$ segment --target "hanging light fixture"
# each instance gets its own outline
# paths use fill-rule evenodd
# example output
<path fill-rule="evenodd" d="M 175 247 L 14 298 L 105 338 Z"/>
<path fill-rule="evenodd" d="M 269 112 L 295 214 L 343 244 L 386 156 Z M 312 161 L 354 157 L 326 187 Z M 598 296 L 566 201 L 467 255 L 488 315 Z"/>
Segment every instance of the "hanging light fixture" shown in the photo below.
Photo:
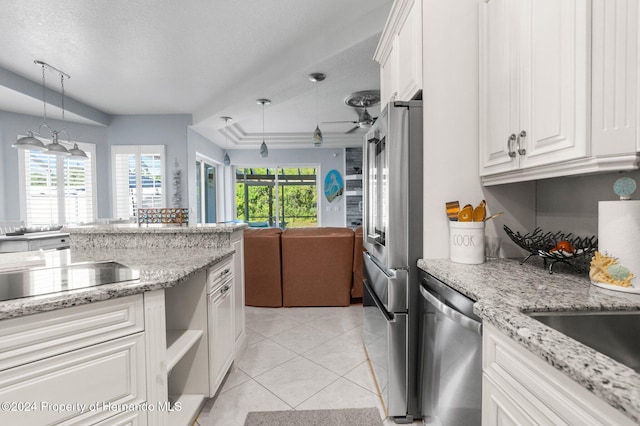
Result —
<path fill-rule="evenodd" d="M 226 116 L 222 116 L 221 119 L 225 121 L 225 153 L 223 161 L 224 166 L 230 166 L 231 163 L 230 158 L 227 152 L 226 153 L 226 149 L 228 145 L 228 122 L 233 119 L 231 118 L 233 117 Z"/>
<path fill-rule="evenodd" d="M 316 128 L 313 134 L 313 142 L 314 146 L 319 147 L 323 144 L 323 136 L 321 131 L 319 127 L 318 112 L 318 83 L 323 81 L 326 77 L 326 75 L 322 73 L 313 73 L 309 75 L 309 80 L 315 83 L 316 87 L 316 121 L 317 123 Z"/>
<path fill-rule="evenodd" d="M 35 60 L 34 63 L 41 66 L 42 72 L 43 106 L 43 122 L 39 127 L 38 132 L 32 131 L 27 131 L 27 136 L 19 139 L 12 147 L 20 149 L 42 150 L 49 154 L 67 156 L 71 156 L 78 159 L 84 159 L 88 158 L 87 154 L 77 146 L 77 142 L 70 151 L 58 142 L 62 133 L 66 134 L 68 142 L 70 142 L 68 133 L 65 127 L 65 108 L 64 103 L 65 99 L 64 86 L 64 79 L 71 77 L 62 71 L 42 61 Z M 46 105 L 46 85 L 45 72 L 47 68 L 57 72 L 60 76 L 62 102 L 61 100 L 62 118 L 62 130 L 57 130 L 52 129 L 47 122 Z M 41 136 L 43 127 L 49 130 L 52 142 L 45 146 L 39 139 L 35 138 L 34 134 Z"/>
<path fill-rule="evenodd" d="M 268 148 L 265 141 L 265 137 L 264 114 L 264 109 L 265 105 L 267 105 L 271 103 L 270 99 L 265 99 L 261 98 L 256 101 L 257 103 L 262 105 L 262 133 L 263 139 L 262 143 L 260 147 L 259 155 L 263 158 L 267 158 L 269 153 Z"/>

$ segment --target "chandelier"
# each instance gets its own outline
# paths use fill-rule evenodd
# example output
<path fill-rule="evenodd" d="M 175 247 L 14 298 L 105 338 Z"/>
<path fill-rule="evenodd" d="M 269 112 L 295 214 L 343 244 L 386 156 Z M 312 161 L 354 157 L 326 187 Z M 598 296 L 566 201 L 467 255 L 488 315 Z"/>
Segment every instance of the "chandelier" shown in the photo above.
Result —
<path fill-rule="evenodd" d="M 60 136 L 64 133 L 68 142 L 70 143 L 69 134 L 66 130 L 64 123 L 65 119 L 65 111 L 64 102 L 65 98 L 64 85 L 64 78 L 70 79 L 69 75 L 59 69 L 52 66 L 42 61 L 35 60 L 34 63 L 41 66 L 42 70 L 43 108 L 43 122 L 39 127 L 38 131 L 29 130 L 26 137 L 19 138 L 12 147 L 19 149 L 38 150 L 51 155 L 68 156 L 79 159 L 88 159 L 87 154 L 77 146 L 75 142 L 73 148 L 69 150 L 59 143 Z M 47 68 L 56 72 L 60 75 L 61 93 L 62 125 L 62 129 L 58 130 L 52 128 L 47 122 L 46 99 L 46 89 L 45 72 Z M 52 142 L 45 146 L 39 139 L 34 136 L 36 134 L 43 137 L 43 128 L 49 131 Z"/>

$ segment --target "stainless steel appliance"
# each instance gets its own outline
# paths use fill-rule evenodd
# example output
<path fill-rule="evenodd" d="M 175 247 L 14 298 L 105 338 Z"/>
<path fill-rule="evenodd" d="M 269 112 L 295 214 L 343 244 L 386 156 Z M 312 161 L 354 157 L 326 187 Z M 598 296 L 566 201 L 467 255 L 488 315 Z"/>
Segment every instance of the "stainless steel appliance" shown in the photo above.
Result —
<path fill-rule="evenodd" d="M 40 267 L 0 273 L 0 301 L 9 300 L 46 294 L 115 283 L 138 280 L 140 275 L 138 270 L 127 267 L 117 262 L 107 261 L 103 262 L 86 262 L 54 267 Z"/>
<path fill-rule="evenodd" d="M 417 260 L 422 257 L 423 234 L 422 230 L 423 192 L 422 174 L 423 160 L 422 135 L 422 101 L 392 102 L 386 106 L 366 136 L 364 151 L 364 245 L 367 251 L 364 258 L 364 342 L 388 415 L 398 423 L 408 423 L 420 414 L 418 395 L 418 378 L 419 278 Z"/>
<path fill-rule="evenodd" d="M 420 289 L 423 299 L 421 359 L 421 397 L 424 424 L 440 426 L 468 426 L 481 424 L 482 381 L 482 320 L 472 312 L 474 301 L 465 296 L 428 274 L 423 274 Z"/>

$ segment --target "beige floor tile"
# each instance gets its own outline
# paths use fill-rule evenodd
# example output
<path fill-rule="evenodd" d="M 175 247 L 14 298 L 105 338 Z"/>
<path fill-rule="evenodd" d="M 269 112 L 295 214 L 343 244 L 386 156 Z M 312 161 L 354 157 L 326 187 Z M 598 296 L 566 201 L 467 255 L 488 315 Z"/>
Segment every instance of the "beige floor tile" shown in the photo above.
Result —
<path fill-rule="evenodd" d="M 258 342 L 264 340 L 266 337 L 259 333 L 247 327 L 245 329 L 247 336 L 247 344 L 248 346 Z"/>
<path fill-rule="evenodd" d="M 308 325 L 302 325 L 283 332 L 271 338 L 271 340 L 276 342 L 299 354 L 301 354 L 311 349 L 320 345 L 333 338 L 332 335 L 319 330 Z"/>
<path fill-rule="evenodd" d="M 275 319 L 279 318 L 282 314 L 282 308 L 271 308 L 259 307 L 245 306 L 245 321 Z"/>
<path fill-rule="evenodd" d="M 280 365 L 256 377 L 255 380 L 288 404 L 294 406 L 299 404 L 339 378 L 339 376 L 305 358 L 299 356 Z"/>
<path fill-rule="evenodd" d="M 245 352 L 242 357 L 238 360 L 237 367 L 250 376 L 254 377 L 295 357 L 296 353 L 270 340 L 266 339 L 262 341 L 247 347 Z"/>
<path fill-rule="evenodd" d="M 246 322 L 247 328 L 248 328 L 266 337 L 271 337 L 303 324 L 287 317 L 281 316 L 279 318 L 271 319 L 256 319 Z"/>
<path fill-rule="evenodd" d="M 308 324 L 317 329 L 330 334 L 337 336 L 354 329 L 355 328 L 362 325 L 362 319 L 355 315 L 348 314 L 349 311 L 345 311 L 344 315 L 337 314 L 309 322 Z"/>
<path fill-rule="evenodd" d="M 349 342 L 342 339 L 335 338 L 324 343 L 304 353 L 303 356 L 308 359 L 328 369 L 341 376 L 345 374 L 366 360 L 366 355 L 361 344 Z"/>
<path fill-rule="evenodd" d="M 236 366 L 234 365 L 229 373 L 226 378 L 220 391 L 222 393 L 227 391 L 237 386 L 250 380 L 252 378 Z"/>
<path fill-rule="evenodd" d="M 253 380 L 250 380 L 226 392 L 219 395 L 214 401 L 209 411 L 201 413 L 198 419 L 199 426 L 243 426 L 247 413 L 253 411 L 278 411 L 291 409 L 291 407 L 278 398 L 262 386 Z"/>
<path fill-rule="evenodd" d="M 334 308 L 328 307 L 293 307 L 289 308 L 282 308 L 282 315 L 302 323 L 306 323 L 333 315 L 337 312 Z"/>
<path fill-rule="evenodd" d="M 374 393 L 378 394 L 378 391 L 375 380 L 372 374 L 368 361 L 365 361 L 344 375 L 343 377 L 368 390 Z"/>
<path fill-rule="evenodd" d="M 339 338 L 352 342 L 356 343 L 363 344 L 363 330 L 362 325 L 360 325 L 338 336 Z"/>
<path fill-rule="evenodd" d="M 335 381 L 302 403 L 295 407 L 298 410 L 334 409 L 349 408 L 358 408 L 377 407 L 378 401 L 378 396 L 344 378 L 340 378 Z"/>

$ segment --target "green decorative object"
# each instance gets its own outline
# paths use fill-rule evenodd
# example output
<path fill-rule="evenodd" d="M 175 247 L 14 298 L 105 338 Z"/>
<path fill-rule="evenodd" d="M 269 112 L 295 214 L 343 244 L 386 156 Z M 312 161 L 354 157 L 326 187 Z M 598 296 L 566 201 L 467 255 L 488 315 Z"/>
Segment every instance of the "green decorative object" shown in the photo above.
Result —
<path fill-rule="evenodd" d="M 627 177 L 623 177 L 616 180 L 613 186 L 614 192 L 619 196 L 621 200 L 630 200 L 631 196 L 636 190 L 636 183 L 634 179 Z"/>
<path fill-rule="evenodd" d="M 631 274 L 630 270 L 626 267 L 622 265 L 616 264 L 615 264 L 608 267 L 607 271 L 609 274 L 613 279 L 622 281 L 626 279 Z"/>

